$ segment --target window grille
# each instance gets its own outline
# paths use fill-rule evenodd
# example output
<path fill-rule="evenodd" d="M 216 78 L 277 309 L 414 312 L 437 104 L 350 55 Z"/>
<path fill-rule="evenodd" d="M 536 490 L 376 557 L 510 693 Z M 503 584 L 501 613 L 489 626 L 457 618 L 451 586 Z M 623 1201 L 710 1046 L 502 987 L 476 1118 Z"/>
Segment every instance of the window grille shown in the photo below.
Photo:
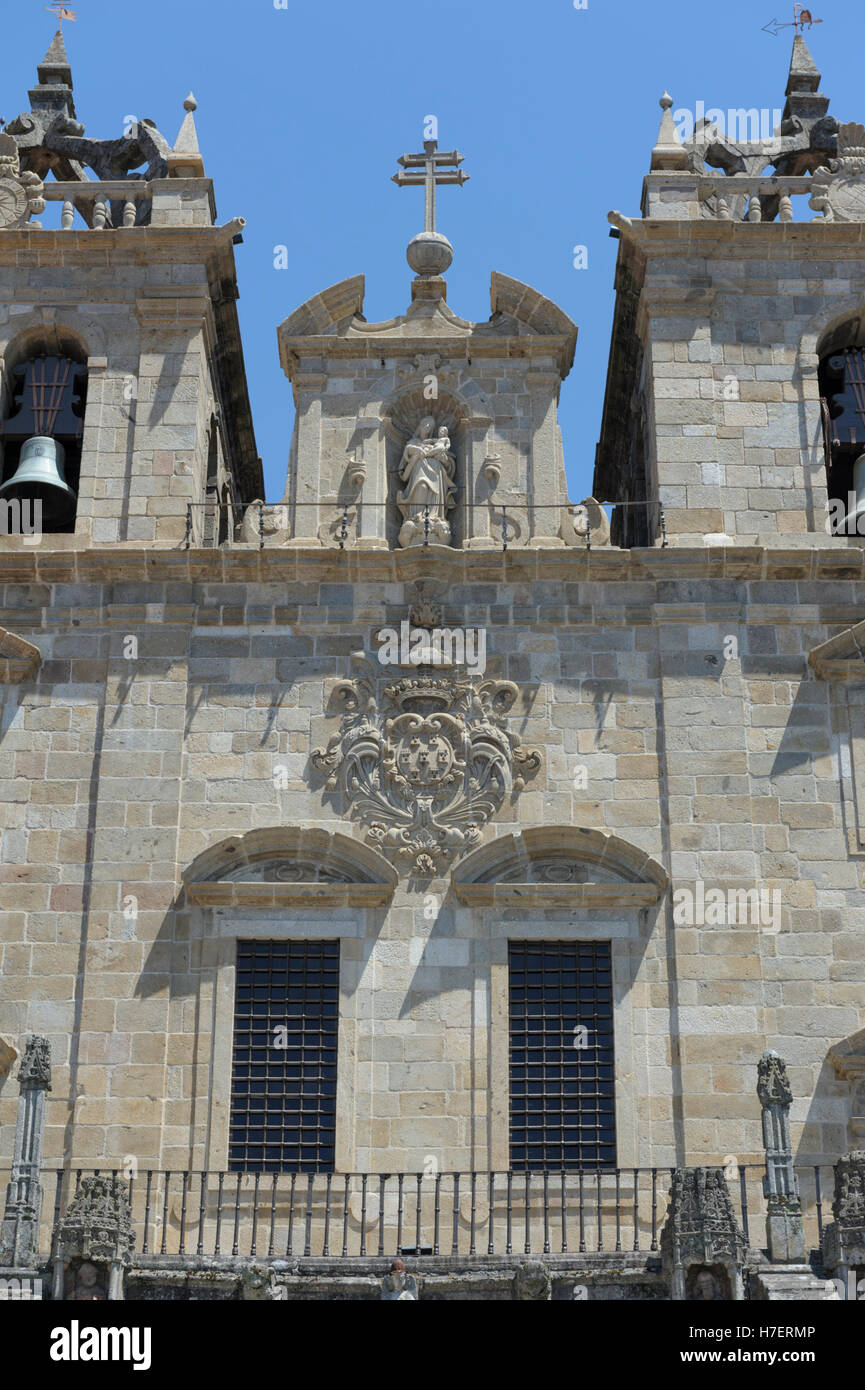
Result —
<path fill-rule="evenodd" d="M 287 1172 L 333 1171 L 334 1165 L 339 997 L 339 943 L 335 941 L 258 941 L 238 943 L 237 959 L 229 1161 L 230 1171 Z"/>
<path fill-rule="evenodd" d="M 612 970 L 610 942 L 511 942 L 509 947 L 510 1033 L 510 1158 L 513 1171 L 534 1171 L 608 1167 L 616 1164 Z"/>

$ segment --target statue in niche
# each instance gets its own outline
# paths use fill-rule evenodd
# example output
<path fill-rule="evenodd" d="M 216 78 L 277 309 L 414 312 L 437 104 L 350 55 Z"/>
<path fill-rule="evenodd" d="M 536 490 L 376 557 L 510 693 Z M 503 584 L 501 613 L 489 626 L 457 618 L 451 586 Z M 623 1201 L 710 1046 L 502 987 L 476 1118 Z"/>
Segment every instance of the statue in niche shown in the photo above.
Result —
<path fill-rule="evenodd" d="M 450 544 L 451 530 L 446 514 L 454 507 L 456 463 L 446 425 L 441 426 L 433 438 L 436 427 L 435 417 L 427 416 L 421 420 L 414 435 L 404 447 L 398 474 L 406 489 L 397 493 L 396 500 L 403 517 L 403 524 L 399 533 L 399 543 L 403 548 L 427 542 Z"/>

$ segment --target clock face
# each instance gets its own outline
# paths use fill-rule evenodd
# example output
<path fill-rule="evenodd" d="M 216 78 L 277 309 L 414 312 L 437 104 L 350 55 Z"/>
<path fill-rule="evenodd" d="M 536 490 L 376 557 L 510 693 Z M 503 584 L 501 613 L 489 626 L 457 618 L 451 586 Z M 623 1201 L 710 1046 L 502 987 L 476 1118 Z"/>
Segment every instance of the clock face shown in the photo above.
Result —
<path fill-rule="evenodd" d="M 28 207 L 28 198 L 23 188 L 15 181 L 4 179 L 0 181 L 0 227 L 8 227 L 13 225 L 21 219 L 26 214 Z"/>
<path fill-rule="evenodd" d="M 852 175 L 835 181 L 830 187 L 829 196 L 830 203 L 837 215 L 849 221 L 865 221 L 865 179 L 860 175 Z"/>

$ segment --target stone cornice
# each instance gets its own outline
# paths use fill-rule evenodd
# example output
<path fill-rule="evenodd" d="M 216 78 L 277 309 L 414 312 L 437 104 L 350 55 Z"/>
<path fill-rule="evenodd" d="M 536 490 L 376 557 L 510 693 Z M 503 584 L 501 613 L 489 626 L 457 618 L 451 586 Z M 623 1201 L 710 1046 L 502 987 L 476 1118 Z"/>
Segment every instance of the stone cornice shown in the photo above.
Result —
<path fill-rule="evenodd" d="M 806 221 L 753 223 L 709 218 L 690 219 L 624 218 L 616 214 L 620 220 L 614 223 L 623 235 L 640 247 L 645 254 L 656 253 L 660 247 L 668 246 L 671 254 L 686 254 L 681 243 L 693 243 L 696 249 L 693 254 L 708 255 L 721 248 L 735 248 L 735 259 L 760 258 L 782 254 L 793 257 L 800 246 L 810 255 L 817 249 L 834 258 L 848 251 L 850 257 L 861 257 L 865 233 L 865 223 L 828 222 L 821 219 Z"/>
<path fill-rule="evenodd" d="M 3 537 L 0 552 L 0 582 L 15 583 L 210 582 L 275 584 L 301 580 L 308 582 L 409 582 L 435 576 L 443 580 L 509 584 L 529 581 L 604 582 L 651 580 L 709 579 L 865 582 L 865 544 L 856 537 L 812 547 L 725 546 L 616 549 L 611 547 L 594 549 L 522 547 L 461 550 L 438 546 L 395 550 L 351 549 L 288 545 L 283 548 L 244 546 L 216 549 L 165 549 L 132 543 L 120 546 L 76 548 L 78 537 L 46 537 L 38 547 L 23 544 L 30 538 Z M 60 539 L 72 544 L 49 548 L 49 543 Z"/>

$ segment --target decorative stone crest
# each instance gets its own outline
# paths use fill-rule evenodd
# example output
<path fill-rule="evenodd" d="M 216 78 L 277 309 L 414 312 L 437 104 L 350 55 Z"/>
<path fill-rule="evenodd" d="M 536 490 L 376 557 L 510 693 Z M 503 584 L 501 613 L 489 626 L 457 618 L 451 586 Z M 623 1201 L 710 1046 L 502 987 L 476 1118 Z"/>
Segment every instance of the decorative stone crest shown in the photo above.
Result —
<path fill-rule="evenodd" d="M 665 1271 L 672 1275 L 672 1296 L 675 1301 L 685 1299 L 699 1272 L 715 1267 L 727 1275 L 736 1301 L 743 1298 L 742 1269 L 745 1253 L 745 1241 L 737 1222 L 723 1171 L 720 1167 L 677 1168 L 673 1175 L 668 1213 L 661 1235 L 662 1264 Z M 699 1267 L 696 1275 L 693 1267 Z"/>
<path fill-rule="evenodd" d="M 5 229 L 24 227 L 30 220 L 31 216 L 43 212 L 46 202 L 42 196 L 43 182 L 36 174 L 29 172 L 21 173 L 17 143 L 9 134 L 0 134 L 0 228 Z"/>
<path fill-rule="evenodd" d="M 313 766 L 328 774 L 328 790 L 341 790 L 353 814 L 366 824 L 368 841 L 391 853 L 409 871 L 426 878 L 433 876 L 455 855 L 473 846 L 508 794 L 523 789 L 525 778 L 540 768 L 540 752 L 523 747 L 507 726 L 507 715 L 519 693 L 513 682 L 489 680 L 475 686 L 467 676 L 457 673 L 431 674 L 419 667 L 418 674 L 386 685 L 379 705 L 375 667 L 364 655 L 355 655 L 359 676 L 339 684 L 333 694 L 346 707 L 339 732 L 312 755 Z"/>
<path fill-rule="evenodd" d="M 839 126 L 837 139 L 838 157 L 829 160 L 828 165 L 815 169 L 815 182 L 808 205 L 821 213 L 824 220 L 848 222 L 865 222 L 865 126 L 854 121 Z"/>

